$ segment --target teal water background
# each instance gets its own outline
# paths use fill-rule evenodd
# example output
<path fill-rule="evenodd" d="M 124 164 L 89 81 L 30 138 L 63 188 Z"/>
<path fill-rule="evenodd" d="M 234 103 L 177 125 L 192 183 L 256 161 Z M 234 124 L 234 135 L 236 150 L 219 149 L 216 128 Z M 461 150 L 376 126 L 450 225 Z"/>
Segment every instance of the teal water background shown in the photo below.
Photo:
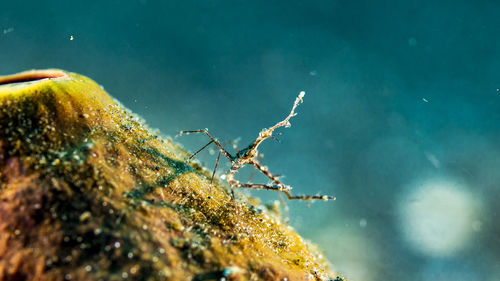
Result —
<path fill-rule="evenodd" d="M 300 105 L 289 129 L 281 129 L 281 143 L 270 141 L 262 145 L 263 161 L 272 172 L 285 175 L 284 182 L 293 186 L 295 193 L 326 193 L 338 196 L 336 202 L 291 202 L 291 225 L 307 238 L 320 245 L 335 268 L 354 280 L 500 280 L 499 204 L 500 194 L 500 1 L 163 1 L 157 0 L 89 1 L 2 1 L 0 7 L 0 74 L 8 74 L 28 69 L 54 67 L 84 74 L 94 79 L 126 106 L 146 119 L 150 125 L 171 136 L 181 130 L 207 128 L 221 140 L 230 141 L 241 137 L 240 147 L 250 143 L 263 127 L 268 127 L 285 117 L 299 91 L 306 91 L 304 103 Z M 183 136 L 179 141 L 193 152 L 206 143 L 204 136 Z M 252 192 L 266 203 L 277 199 L 276 193 Z M 211 168 L 216 156 L 205 152 L 199 158 Z M 242 181 L 248 178 L 251 170 L 239 176 Z M 261 176 L 253 181 L 266 181 Z"/>

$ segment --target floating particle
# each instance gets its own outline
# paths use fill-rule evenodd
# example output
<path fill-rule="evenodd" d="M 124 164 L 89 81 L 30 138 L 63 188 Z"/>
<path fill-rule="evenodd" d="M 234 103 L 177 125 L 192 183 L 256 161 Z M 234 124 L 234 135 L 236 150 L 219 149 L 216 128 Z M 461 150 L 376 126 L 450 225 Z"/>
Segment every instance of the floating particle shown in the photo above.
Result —
<path fill-rule="evenodd" d="M 14 31 L 14 28 L 12 27 L 8 28 L 3 30 L 3 34 L 6 34 Z"/>
<path fill-rule="evenodd" d="M 438 158 L 433 154 L 431 153 L 425 152 L 425 155 L 429 162 L 436 168 L 440 168 L 440 162 Z"/>

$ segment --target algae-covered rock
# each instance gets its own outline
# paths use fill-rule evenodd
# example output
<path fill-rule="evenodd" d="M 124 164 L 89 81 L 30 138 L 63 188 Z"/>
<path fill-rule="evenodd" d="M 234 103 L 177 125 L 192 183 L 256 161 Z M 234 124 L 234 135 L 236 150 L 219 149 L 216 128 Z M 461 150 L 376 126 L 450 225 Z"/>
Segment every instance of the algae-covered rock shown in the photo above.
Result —
<path fill-rule="evenodd" d="M 332 276 L 323 257 L 288 226 L 259 206 L 253 206 L 246 200 L 233 200 L 226 187 L 217 181 L 210 185 L 210 174 L 196 164 L 184 165 L 189 154 L 170 139 L 161 136 L 147 127 L 141 120 L 115 101 L 98 85 L 87 77 L 58 70 L 42 70 L 0 77 L 0 280 L 326 280 Z"/>

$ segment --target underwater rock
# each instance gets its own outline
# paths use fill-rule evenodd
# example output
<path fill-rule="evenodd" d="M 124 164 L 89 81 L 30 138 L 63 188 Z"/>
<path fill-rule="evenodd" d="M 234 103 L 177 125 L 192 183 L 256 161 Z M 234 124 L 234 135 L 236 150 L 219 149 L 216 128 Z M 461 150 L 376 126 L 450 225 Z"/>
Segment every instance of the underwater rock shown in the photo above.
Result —
<path fill-rule="evenodd" d="M 197 164 L 185 165 L 184 160 L 190 155 L 173 141 L 148 128 L 142 120 L 115 101 L 98 85 L 87 77 L 58 70 L 38 70 L 0 77 L 0 280 L 327 280 L 332 275 L 322 255 L 276 216 L 259 206 L 250 204 L 250 199 L 233 201 L 226 187 L 217 181 L 210 185 L 211 174 Z"/>

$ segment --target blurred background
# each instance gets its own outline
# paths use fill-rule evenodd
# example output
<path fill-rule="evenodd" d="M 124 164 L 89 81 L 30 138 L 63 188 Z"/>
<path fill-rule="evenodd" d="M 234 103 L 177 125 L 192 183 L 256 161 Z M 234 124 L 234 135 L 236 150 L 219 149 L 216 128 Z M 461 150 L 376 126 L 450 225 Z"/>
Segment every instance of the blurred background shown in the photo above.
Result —
<path fill-rule="evenodd" d="M 281 143 L 269 140 L 259 149 L 265 156 L 262 161 L 272 172 L 285 175 L 284 182 L 293 186 L 295 193 L 315 194 L 319 192 L 338 196 L 334 202 L 290 202 L 291 225 L 304 236 L 321 247 L 336 270 L 353 280 L 500 280 L 500 224 L 494 222 L 499 219 L 500 143 L 500 3 L 496 1 L 293 1 L 227 1 L 94 0 L 80 1 L 28 1 L 2 1 L 0 9 L 0 74 L 8 74 L 28 69 L 56 67 L 84 74 L 94 79 L 123 104 L 147 120 L 148 124 L 171 136 L 182 130 L 208 128 L 219 139 L 230 142 L 240 137 L 240 148 L 249 144 L 263 127 L 269 127 L 286 116 L 298 92 L 306 91 L 304 103 L 300 105 L 289 129 L 282 128 Z M 201 134 L 176 139 L 193 152 L 208 141 Z M 279 197 L 271 192 L 251 192 L 265 203 L 271 203 Z M 198 158 L 212 169 L 216 156 L 207 151 Z M 251 168 L 238 175 L 241 181 L 249 180 Z M 266 182 L 263 177 L 255 177 L 253 181 Z M 229 168 L 226 160 L 219 171 Z"/>

